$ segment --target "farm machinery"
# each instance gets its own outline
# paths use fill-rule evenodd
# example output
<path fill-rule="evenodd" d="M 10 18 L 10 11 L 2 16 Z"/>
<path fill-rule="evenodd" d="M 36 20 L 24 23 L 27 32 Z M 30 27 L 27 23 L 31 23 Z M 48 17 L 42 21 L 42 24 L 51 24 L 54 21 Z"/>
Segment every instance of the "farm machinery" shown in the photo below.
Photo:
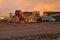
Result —
<path fill-rule="evenodd" d="M 12 16 L 11 12 L 10 15 L 9 13 L 11 20 L 11 22 L 16 23 L 28 23 L 33 22 L 37 22 L 37 18 L 41 17 L 39 16 L 39 12 L 34 12 L 36 11 L 32 12 L 32 14 L 31 15 L 27 17 L 24 13 L 25 12 L 23 12 L 20 10 L 16 10 L 15 13 L 16 14 Z"/>
<path fill-rule="evenodd" d="M 41 17 L 39 11 L 33 11 L 31 15 L 30 16 L 26 16 L 25 13 L 20 10 L 16 10 L 15 13 L 16 14 L 12 16 L 12 14 L 10 14 L 11 22 L 16 23 L 25 23 L 38 22 L 52 22 L 56 20 L 50 16 L 46 15 L 42 16 Z M 28 12 L 28 14 L 29 14 L 29 13 Z"/>
<path fill-rule="evenodd" d="M 31 22 L 52 22 L 52 21 L 55 21 L 55 19 L 54 18 L 52 18 L 52 16 L 56 16 L 56 15 L 51 15 L 51 16 L 48 16 L 48 15 L 40 16 L 40 14 L 39 11 L 33 11 L 33 12 L 29 12 L 27 13 L 27 12 L 23 12 L 21 10 L 16 10 L 13 16 L 13 13 L 9 13 L 10 17 L 7 18 L 4 18 L 4 20 L 3 20 L 4 22 L 13 22 L 13 23 L 31 23 Z M 27 16 L 26 14 L 29 14 L 29 16 Z M 26 14 L 25 13 L 26 13 Z M 30 15 L 31 14 L 31 15 Z"/>

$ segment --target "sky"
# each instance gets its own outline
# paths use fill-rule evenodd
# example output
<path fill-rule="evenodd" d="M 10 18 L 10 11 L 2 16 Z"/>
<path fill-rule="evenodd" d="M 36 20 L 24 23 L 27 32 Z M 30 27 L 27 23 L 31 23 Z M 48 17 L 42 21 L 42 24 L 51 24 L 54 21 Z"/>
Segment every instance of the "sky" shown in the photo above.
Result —
<path fill-rule="evenodd" d="M 42 15 L 42 12 L 47 11 L 60 11 L 60 7 L 59 3 L 60 5 L 60 0 L 0 0 L 0 16 L 8 16 L 8 15 L 11 11 L 13 14 L 15 10 L 19 10 L 19 9 L 23 11 L 34 11 L 36 7 L 36 10 L 40 11 Z"/>

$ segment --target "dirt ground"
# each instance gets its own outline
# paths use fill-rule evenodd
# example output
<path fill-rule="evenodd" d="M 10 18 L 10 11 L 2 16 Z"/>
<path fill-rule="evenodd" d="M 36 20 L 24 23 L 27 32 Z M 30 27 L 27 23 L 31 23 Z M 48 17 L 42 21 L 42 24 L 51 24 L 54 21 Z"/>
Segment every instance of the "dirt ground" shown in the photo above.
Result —
<path fill-rule="evenodd" d="M 18 23 L 0 23 L 0 38 L 8 38 L 16 36 L 14 37 L 21 37 L 19 36 L 23 37 L 21 36 L 32 35 L 39 35 L 37 34 L 41 35 L 46 33 L 49 34 L 55 34 L 60 33 L 60 22 L 42 22 L 38 23 L 26 23 L 22 24 Z"/>

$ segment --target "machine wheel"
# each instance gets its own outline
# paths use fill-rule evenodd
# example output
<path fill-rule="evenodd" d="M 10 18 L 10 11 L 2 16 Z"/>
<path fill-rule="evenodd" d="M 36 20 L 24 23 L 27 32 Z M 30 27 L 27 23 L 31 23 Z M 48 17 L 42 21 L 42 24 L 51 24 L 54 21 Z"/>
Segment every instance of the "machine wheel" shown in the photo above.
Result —
<path fill-rule="evenodd" d="M 19 20 L 18 16 L 15 16 L 12 18 L 12 22 L 17 23 L 21 22 L 21 20 Z"/>

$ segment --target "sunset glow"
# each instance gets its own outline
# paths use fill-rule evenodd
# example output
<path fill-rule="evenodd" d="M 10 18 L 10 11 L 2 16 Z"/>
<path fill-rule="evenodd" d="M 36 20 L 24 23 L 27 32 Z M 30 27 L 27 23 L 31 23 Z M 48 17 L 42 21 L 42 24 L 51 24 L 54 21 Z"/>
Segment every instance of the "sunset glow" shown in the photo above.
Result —
<path fill-rule="evenodd" d="M 54 5 L 52 4 L 48 4 L 41 3 L 37 4 L 35 8 L 37 8 L 37 11 L 38 9 L 41 13 L 41 15 L 42 15 L 44 11 L 49 11 L 53 9 L 54 7 Z"/>
<path fill-rule="evenodd" d="M 4 0 L 0 0 L 0 4 L 2 4 Z"/>
<path fill-rule="evenodd" d="M 60 11 L 60 7 L 59 3 L 60 5 L 60 0 L 54 0 L 56 1 L 50 0 L 0 0 L 0 12 L 1 14 L 0 15 L 4 15 L 2 16 L 7 15 L 8 15 L 9 12 L 13 12 L 13 14 L 15 10 L 20 9 L 23 11 L 34 11 L 34 7 L 35 8 L 41 12 L 42 15 L 42 12 L 47 11 L 53 11 L 51 10 L 57 11 L 55 10 Z"/>

